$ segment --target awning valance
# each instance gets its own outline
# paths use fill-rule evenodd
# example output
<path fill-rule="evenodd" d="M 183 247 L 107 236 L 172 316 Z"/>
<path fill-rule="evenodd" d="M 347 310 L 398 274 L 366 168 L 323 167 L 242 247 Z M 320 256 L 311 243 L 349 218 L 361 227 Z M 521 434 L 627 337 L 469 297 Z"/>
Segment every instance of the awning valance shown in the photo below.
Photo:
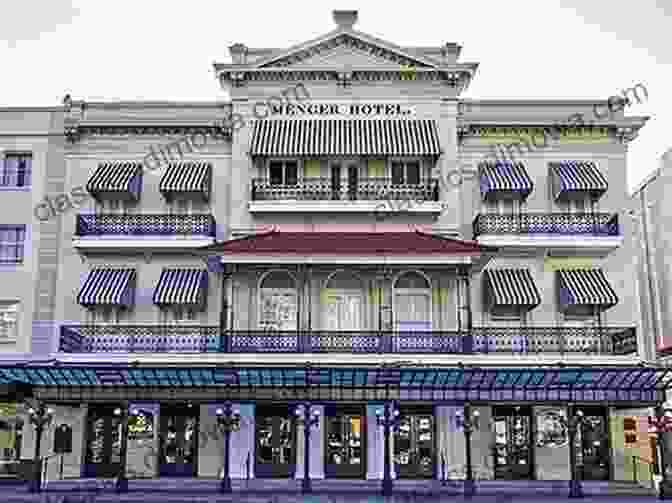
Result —
<path fill-rule="evenodd" d="M 560 303 L 565 306 L 584 305 L 592 305 L 604 308 L 612 307 L 618 303 L 618 298 L 615 292 L 609 283 L 602 269 L 577 269 L 575 270 L 559 270 L 558 274 L 560 290 Z"/>
<path fill-rule="evenodd" d="M 481 191 L 483 198 L 487 198 L 492 195 L 498 193 L 518 193 L 521 197 L 526 198 L 531 192 L 533 188 L 533 183 L 522 162 L 497 161 L 499 162 L 483 163 L 479 165 L 480 183 Z"/>
<path fill-rule="evenodd" d="M 209 199 L 211 187 L 211 175 L 212 167 L 210 163 L 185 161 L 186 162 L 170 163 L 160 182 L 159 187 L 160 192 L 167 197 L 177 193 L 195 193 L 202 194 L 205 199 Z"/>
<path fill-rule="evenodd" d="M 90 271 L 78 295 L 78 303 L 85 306 L 102 305 L 111 305 L 128 306 L 133 305 L 136 274 L 135 269 L 125 268 L 126 269 L 97 268 Z"/>
<path fill-rule="evenodd" d="M 529 270 L 525 269 L 490 269 L 485 271 L 485 275 L 488 286 L 488 290 L 490 305 L 499 306 L 525 306 L 532 308 L 541 303 L 541 297 L 534 283 L 534 281 Z"/>
<path fill-rule="evenodd" d="M 138 199 L 140 194 L 142 178 L 142 164 L 137 162 L 108 162 L 101 163 L 87 183 L 87 191 L 96 198 L 104 196 L 122 199 Z"/>
<path fill-rule="evenodd" d="M 550 163 L 550 167 L 552 178 L 553 192 L 555 199 L 563 197 L 567 197 L 574 193 L 587 193 L 594 198 L 599 198 L 608 189 L 608 183 L 606 179 L 598 169 L 593 161 L 562 161 Z"/>
<path fill-rule="evenodd" d="M 200 269 L 178 268 L 168 268 L 163 270 L 153 296 L 153 302 L 158 305 L 189 305 L 197 307 L 201 309 L 205 307 L 205 300 L 207 296 L 207 281 L 208 275 L 206 270 Z"/>
<path fill-rule="evenodd" d="M 251 156 L 329 156 L 333 155 L 418 156 L 439 156 L 441 152 L 438 130 L 435 121 L 427 119 L 410 119 L 406 120 L 392 119 L 335 119 L 331 120 L 319 119 L 271 119 L 257 121 L 254 126 L 250 151 Z"/>

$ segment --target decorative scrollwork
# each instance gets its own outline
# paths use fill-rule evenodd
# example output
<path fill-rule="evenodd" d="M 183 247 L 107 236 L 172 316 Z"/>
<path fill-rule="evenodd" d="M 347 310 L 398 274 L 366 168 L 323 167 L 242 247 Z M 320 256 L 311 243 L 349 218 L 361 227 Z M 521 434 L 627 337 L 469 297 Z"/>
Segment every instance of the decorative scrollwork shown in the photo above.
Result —
<path fill-rule="evenodd" d="M 570 214 L 566 213 L 547 213 L 541 214 L 525 213 L 515 215 L 479 214 L 474 221 L 474 232 L 475 236 L 491 234 L 535 234 L 570 235 L 619 236 L 618 214 L 596 213 Z"/>
<path fill-rule="evenodd" d="M 155 214 L 124 215 L 120 214 L 83 214 L 77 216 L 77 228 L 76 235 L 81 236 L 120 235 L 186 235 L 215 236 L 215 221 L 213 216 L 208 214 L 179 215 Z"/>

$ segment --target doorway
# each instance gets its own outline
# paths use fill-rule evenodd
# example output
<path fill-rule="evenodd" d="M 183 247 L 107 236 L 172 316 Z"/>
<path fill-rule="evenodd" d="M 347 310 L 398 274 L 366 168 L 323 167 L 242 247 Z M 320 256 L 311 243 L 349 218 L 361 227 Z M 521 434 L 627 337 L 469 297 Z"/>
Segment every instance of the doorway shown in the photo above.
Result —
<path fill-rule="evenodd" d="M 121 408 L 117 405 L 95 405 L 89 407 L 86 436 L 86 450 L 83 476 L 95 478 L 112 478 L 118 476 L 121 468 L 121 430 L 122 426 L 121 415 Z"/>
<path fill-rule="evenodd" d="M 358 165 L 354 164 L 348 166 L 348 173 L 347 171 L 348 179 L 348 199 L 352 201 L 357 200 L 358 190 L 359 170 Z"/>
<path fill-rule="evenodd" d="M 584 420 L 577 432 L 576 438 L 577 456 L 576 455 L 578 472 L 582 480 L 592 480 L 603 481 L 610 480 L 610 450 L 608 436 L 606 408 L 602 407 L 580 406 L 576 407 L 584 412 Z"/>
<path fill-rule="evenodd" d="M 296 464 L 296 427 L 289 407 L 258 407 L 255 420 L 255 473 L 258 478 L 289 478 L 294 476 Z"/>
<path fill-rule="evenodd" d="M 494 456 L 495 464 L 495 479 L 512 480 L 530 480 L 534 478 L 533 461 L 532 421 L 531 406 L 494 406 L 493 411 L 495 438 Z"/>
<path fill-rule="evenodd" d="M 197 472 L 198 435 L 199 423 L 198 411 L 196 407 L 190 407 L 186 405 L 161 405 L 160 414 L 159 447 L 159 476 L 176 477 L 195 477 Z"/>
<path fill-rule="evenodd" d="M 341 168 L 339 164 L 335 164 L 331 166 L 331 186 L 332 200 L 341 200 Z"/>
<path fill-rule="evenodd" d="M 394 434 L 394 460 L 396 473 L 401 478 L 433 478 L 435 474 L 436 461 L 435 424 L 432 407 L 418 407 L 417 408 L 401 409 L 401 417 L 399 427 Z"/>
<path fill-rule="evenodd" d="M 326 408 L 325 447 L 325 475 L 329 478 L 364 478 L 366 463 L 366 417 L 362 407 L 356 406 L 351 407 L 334 406 Z"/>

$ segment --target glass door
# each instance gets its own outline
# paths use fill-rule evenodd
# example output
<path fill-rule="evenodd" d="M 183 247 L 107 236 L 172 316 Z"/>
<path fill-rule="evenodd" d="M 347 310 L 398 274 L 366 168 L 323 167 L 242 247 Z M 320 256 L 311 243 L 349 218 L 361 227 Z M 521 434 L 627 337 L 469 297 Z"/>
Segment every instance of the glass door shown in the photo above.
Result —
<path fill-rule="evenodd" d="M 198 431 L 198 415 L 197 408 L 184 405 L 176 405 L 174 406 L 162 406 L 160 410 L 159 455 L 159 472 L 161 476 L 176 477 L 193 477 L 197 475 Z"/>
<path fill-rule="evenodd" d="M 577 407 L 584 412 L 584 421 L 576 434 L 577 454 L 577 465 L 579 476 L 584 480 L 610 480 L 610 451 L 608 439 L 606 410 L 602 407 L 585 407 Z"/>
<path fill-rule="evenodd" d="M 110 478 L 118 476 L 121 468 L 121 414 L 114 413 L 118 406 L 110 405 L 106 406 L 90 406 L 88 415 L 86 443 L 86 452 L 84 470 L 84 477 L 93 477 Z"/>
<path fill-rule="evenodd" d="M 273 408 L 258 408 L 256 416 L 255 449 L 255 473 L 257 477 L 266 477 L 289 478 L 294 476 L 296 461 L 296 428 L 288 407 L 277 407 Z"/>
<path fill-rule="evenodd" d="M 531 408 L 519 406 L 497 406 L 493 408 L 495 436 L 494 458 L 495 462 L 495 478 L 509 480 L 529 480 L 533 478 L 533 454 Z"/>
<path fill-rule="evenodd" d="M 365 458 L 366 452 L 365 439 L 366 435 L 365 426 L 366 417 L 360 408 L 346 408 L 336 407 L 329 410 L 326 418 L 325 439 L 325 476 L 333 478 L 364 478 L 366 462 Z"/>
<path fill-rule="evenodd" d="M 436 454 L 434 419 L 431 408 L 427 409 L 401 410 L 401 421 L 398 429 L 394 434 L 394 462 L 397 475 L 404 478 L 433 478 L 435 474 Z"/>

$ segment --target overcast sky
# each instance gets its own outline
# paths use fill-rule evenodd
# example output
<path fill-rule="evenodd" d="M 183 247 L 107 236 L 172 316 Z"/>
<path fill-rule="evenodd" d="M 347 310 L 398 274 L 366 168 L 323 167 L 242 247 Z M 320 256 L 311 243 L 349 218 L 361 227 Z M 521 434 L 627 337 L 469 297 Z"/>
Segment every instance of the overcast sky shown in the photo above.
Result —
<path fill-rule="evenodd" d="M 659 157 L 671 146 L 672 100 L 669 87 L 672 82 L 672 52 L 669 40 L 672 29 L 672 2 L 668 0 L 639 0 L 635 2 L 615 2 L 607 0 L 471 0 L 458 2 L 417 0 L 395 3 L 389 1 L 329 2 L 312 1 L 274 2 L 249 1 L 47 0 L 5 0 L 0 3 L 0 106 L 59 106 L 65 93 L 71 93 L 74 99 L 97 100 L 215 100 L 224 98 L 213 75 L 212 62 L 227 62 L 229 45 L 240 42 L 252 47 L 287 47 L 333 30 L 332 9 L 358 9 L 359 19 L 356 29 L 400 45 L 434 46 L 453 41 L 463 46 L 461 61 L 481 63 L 477 75 L 465 96 L 476 98 L 519 98 L 604 99 L 638 83 L 646 85 L 649 101 L 628 108 L 629 115 L 648 115 L 652 117 L 637 140 L 630 144 L 628 178 L 631 189 L 659 165 Z"/>

